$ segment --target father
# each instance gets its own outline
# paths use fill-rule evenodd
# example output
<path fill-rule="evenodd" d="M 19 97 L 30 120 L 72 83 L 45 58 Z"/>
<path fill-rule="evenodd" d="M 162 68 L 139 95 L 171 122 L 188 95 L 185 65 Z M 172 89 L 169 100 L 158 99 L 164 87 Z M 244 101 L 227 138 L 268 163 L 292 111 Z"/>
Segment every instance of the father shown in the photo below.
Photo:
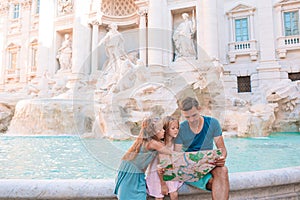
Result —
<path fill-rule="evenodd" d="M 200 113 L 201 110 L 198 102 L 195 98 L 187 97 L 180 104 L 181 114 L 187 119 L 181 123 L 179 133 L 175 140 L 175 151 L 182 151 L 182 150 L 187 152 L 203 150 L 209 150 L 213 149 L 213 142 L 215 143 L 216 147 L 222 150 L 222 157 L 215 162 L 216 167 L 212 171 L 196 182 L 185 182 L 188 184 L 204 190 L 212 190 L 212 200 L 228 200 L 229 196 L 229 186 L 228 171 L 225 165 L 225 161 L 227 154 L 226 148 L 224 142 L 220 125 L 217 119 L 210 117 L 206 116 L 202 116 Z"/>

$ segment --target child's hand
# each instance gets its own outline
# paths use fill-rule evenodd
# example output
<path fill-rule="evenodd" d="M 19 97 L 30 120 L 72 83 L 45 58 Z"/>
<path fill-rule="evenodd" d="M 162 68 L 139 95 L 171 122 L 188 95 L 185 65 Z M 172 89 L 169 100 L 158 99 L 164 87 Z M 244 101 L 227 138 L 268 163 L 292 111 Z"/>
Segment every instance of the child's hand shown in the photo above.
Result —
<path fill-rule="evenodd" d="M 157 171 L 158 174 L 163 175 L 165 171 L 165 169 L 163 168 L 158 168 Z"/>
<path fill-rule="evenodd" d="M 168 188 L 165 182 L 164 182 L 162 183 L 161 184 L 161 193 L 164 195 L 168 195 L 169 191 L 168 192 Z"/>

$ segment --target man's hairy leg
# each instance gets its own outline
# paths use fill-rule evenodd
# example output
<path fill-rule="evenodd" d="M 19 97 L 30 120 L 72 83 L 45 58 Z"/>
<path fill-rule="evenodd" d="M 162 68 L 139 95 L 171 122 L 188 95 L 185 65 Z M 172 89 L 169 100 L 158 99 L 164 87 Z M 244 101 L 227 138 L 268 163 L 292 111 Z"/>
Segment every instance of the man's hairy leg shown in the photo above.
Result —
<path fill-rule="evenodd" d="M 222 167 L 217 167 L 215 168 L 211 171 L 213 178 L 208 181 L 207 188 L 208 188 L 212 190 L 212 199 L 215 200 L 228 200 L 229 198 L 229 185 L 228 170 L 226 166 Z"/>

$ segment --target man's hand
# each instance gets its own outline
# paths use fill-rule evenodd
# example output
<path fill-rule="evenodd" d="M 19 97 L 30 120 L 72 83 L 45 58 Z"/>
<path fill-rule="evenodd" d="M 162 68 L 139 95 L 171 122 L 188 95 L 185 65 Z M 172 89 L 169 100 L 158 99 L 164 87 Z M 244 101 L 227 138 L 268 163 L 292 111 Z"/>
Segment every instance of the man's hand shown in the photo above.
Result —
<path fill-rule="evenodd" d="M 221 158 L 216 159 L 215 163 L 214 164 L 219 167 L 221 167 L 225 166 L 226 158 L 223 156 L 219 157 Z"/>

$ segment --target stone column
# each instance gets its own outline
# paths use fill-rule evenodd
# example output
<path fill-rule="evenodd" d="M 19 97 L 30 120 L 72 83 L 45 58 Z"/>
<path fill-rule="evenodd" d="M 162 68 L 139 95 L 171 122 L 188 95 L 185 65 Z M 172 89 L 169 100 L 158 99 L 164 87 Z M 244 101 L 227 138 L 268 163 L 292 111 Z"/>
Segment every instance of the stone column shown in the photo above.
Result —
<path fill-rule="evenodd" d="M 43 74 L 45 70 L 47 70 L 52 74 L 54 74 L 55 70 L 55 54 L 53 46 L 54 36 L 54 23 L 53 23 L 55 15 L 55 10 L 54 1 L 50 0 L 41 0 L 40 2 L 39 23 L 39 43 L 37 55 L 37 77 L 41 77 Z"/>
<path fill-rule="evenodd" d="M 162 51 L 164 50 L 163 43 L 164 45 L 163 37 L 164 39 L 163 32 L 164 31 L 163 24 L 163 15 L 162 4 L 164 0 L 149 0 L 148 29 L 148 59 L 149 65 L 162 65 Z"/>
<path fill-rule="evenodd" d="M 99 23 L 97 20 L 94 20 L 90 23 L 92 27 L 92 41 L 91 58 L 91 72 L 92 74 L 96 72 L 98 68 L 98 42 Z"/>
<path fill-rule="evenodd" d="M 143 62 L 144 64 L 148 64 L 147 61 L 148 63 L 147 53 L 148 55 L 147 49 L 146 49 L 148 45 L 147 44 L 147 32 L 146 25 L 148 18 L 148 9 L 144 7 L 140 7 L 142 8 L 139 8 L 139 14 L 140 18 L 139 23 L 139 52 L 140 58 Z"/>
<path fill-rule="evenodd" d="M 30 37 L 30 26 L 31 14 L 30 10 L 32 1 L 24 1 L 21 3 L 22 17 L 22 22 L 21 20 L 22 28 L 22 33 L 21 38 L 22 38 L 21 42 L 20 59 L 20 82 L 22 83 L 26 83 L 27 81 L 27 73 L 28 69 L 30 66 L 30 58 L 29 54 L 30 52 L 28 46 L 29 48 L 29 40 L 28 40 Z"/>
<path fill-rule="evenodd" d="M 214 57 L 218 58 L 219 57 L 218 48 L 219 44 L 218 29 L 218 19 L 217 4 L 217 0 L 202 0 L 202 5 L 200 9 L 200 24 L 199 22 L 200 27 L 197 27 L 197 33 L 202 32 L 202 35 L 199 35 L 199 39 L 198 42 L 200 45 L 200 47 L 203 47 L 209 57 Z M 200 57 L 200 55 L 197 56 Z M 202 51 L 197 51 L 200 52 Z"/>
<path fill-rule="evenodd" d="M 4 87 L 5 81 L 6 65 L 6 61 L 5 57 L 6 55 L 5 51 L 6 52 L 4 44 L 6 44 L 7 34 L 7 26 L 9 14 L 9 5 L 7 2 L 6 4 L 2 4 L 0 8 L 0 18 L 2 19 L 0 22 L 0 91 Z"/>
<path fill-rule="evenodd" d="M 74 22 L 73 35 L 72 42 L 73 40 L 72 49 L 72 73 L 76 76 L 86 75 L 90 73 L 90 62 L 91 44 L 90 46 L 91 40 L 91 29 L 89 26 L 87 13 L 89 13 L 90 5 L 90 0 L 84 0 L 86 1 L 79 0 L 75 0 L 74 3 L 77 6 L 74 6 Z"/>
<path fill-rule="evenodd" d="M 103 24 L 102 23 L 102 17 L 103 13 L 101 11 L 102 4 L 102 0 L 92 0 L 91 2 L 90 15 L 94 15 L 94 17 L 89 23 L 92 28 L 91 49 L 91 74 L 95 74 L 97 71 L 100 63 L 99 62 L 99 58 L 98 54 L 99 50 L 98 48 L 99 38 L 99 25 Z"/>

